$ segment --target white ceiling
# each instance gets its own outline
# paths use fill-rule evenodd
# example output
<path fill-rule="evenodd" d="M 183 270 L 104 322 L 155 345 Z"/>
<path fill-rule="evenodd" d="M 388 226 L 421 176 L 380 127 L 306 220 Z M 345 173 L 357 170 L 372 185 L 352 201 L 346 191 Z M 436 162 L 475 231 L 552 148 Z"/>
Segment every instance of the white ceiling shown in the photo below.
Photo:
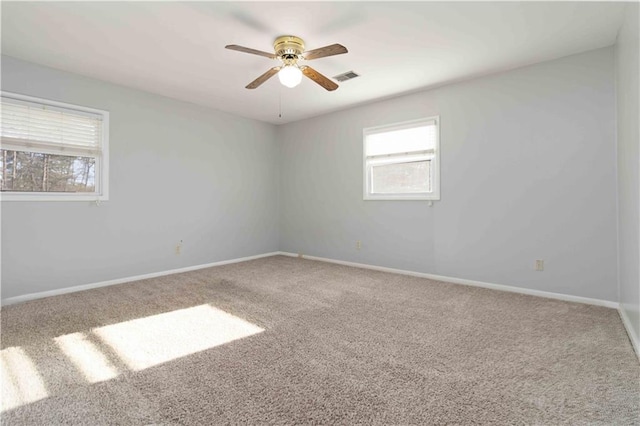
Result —
<path fill-rule="evenodd" d="M 299 120 L 362 103 L 606 46 L 613 45 L 624 14 L 624 4 L 613 2 L 470 2 L 287 2 L 283 3 L 213 2 L 10 2 L 2 1 L 2 53 L 10 56 L 276 124 Z M 339 42 L 349 49 L 348 54 L 319 59 L 308 63 L 329 78 L 352 69 L 362 76 L 341 84 L 339 89 L 329 93 L 307 78 L 294 90 L 282 87 L 276 76 L 254 91 L 243 87 L 275 64 L 271 59 L 223 49 L 226 44 L 237 44 L 270 52 L 276 36 L 291 34 L 304 38 L 308 50 Z M 281 101 L 282 118 L 277 117 Z"/>

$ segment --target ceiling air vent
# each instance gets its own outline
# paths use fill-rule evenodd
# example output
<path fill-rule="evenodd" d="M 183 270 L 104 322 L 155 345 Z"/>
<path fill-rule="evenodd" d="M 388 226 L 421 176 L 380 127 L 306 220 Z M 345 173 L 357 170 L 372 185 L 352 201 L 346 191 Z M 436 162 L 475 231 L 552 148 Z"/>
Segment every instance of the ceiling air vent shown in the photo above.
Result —
<path fill-rule="evenodd" d="M 336 81 L 342 82 L 353 79 L 360 76 L 360 75 L 356 73 L 353 71 L 350 71 L 343 73 L 333 77 Z"/>

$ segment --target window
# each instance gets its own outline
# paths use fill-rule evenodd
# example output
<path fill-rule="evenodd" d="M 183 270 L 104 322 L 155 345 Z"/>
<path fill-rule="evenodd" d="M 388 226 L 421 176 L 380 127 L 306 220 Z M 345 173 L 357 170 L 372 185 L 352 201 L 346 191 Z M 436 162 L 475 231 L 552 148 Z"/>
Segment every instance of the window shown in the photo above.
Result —
<path fill-rule="evenodd" d="M 108 112 L 94 109 L 2 92 L 1 101 L 0 188 L 3 200 L 36 201 L 53 200 L 104 200 L 108 198 Z"/>
<path fill-rule="evenodd" d="M 364 200 L 439 200 L 439 116 L 396 124 L 364 129 Z"/>

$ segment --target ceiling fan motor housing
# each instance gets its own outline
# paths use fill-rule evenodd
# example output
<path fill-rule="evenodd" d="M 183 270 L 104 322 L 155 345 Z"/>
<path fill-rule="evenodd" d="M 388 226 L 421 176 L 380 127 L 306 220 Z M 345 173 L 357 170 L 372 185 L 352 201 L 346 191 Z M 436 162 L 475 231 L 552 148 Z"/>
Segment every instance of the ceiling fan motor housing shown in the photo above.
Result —
<path fill-rule="evenodd" d="M 304 42 L 301 38 L 294 36 L 281 36 L 276 39 L 274 43 L 274 48 L 276 55 L 284 59 L 296 59 L 303 53 L 305 49 Z"/>

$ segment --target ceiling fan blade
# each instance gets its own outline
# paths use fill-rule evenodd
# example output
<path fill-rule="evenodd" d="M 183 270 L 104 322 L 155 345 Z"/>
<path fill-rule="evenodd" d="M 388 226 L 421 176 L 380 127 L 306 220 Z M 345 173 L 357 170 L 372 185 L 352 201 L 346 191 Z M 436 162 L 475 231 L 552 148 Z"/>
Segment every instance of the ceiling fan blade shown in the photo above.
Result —
<path fill-rule="evenodd" d="M 246 86 L 247 89 L 254 89 L 258 87 L 270 78 L 276 74 L 277 74 L 281 67 L 273 67 Z"/>
<path fill-rule="evenodd" d="M 308 66 L 302 66 L 300 68 L 305 76 L 306 76 L 327 90 L 330 91 L 336 90 L 338 88 L 338 84 L 337 84 L 318 72 L 312 68 Z"/>
<path fill-rule="evenodd" d="M 277 56 L 275 54 L 262 51 L 245 47 L 237 45 L 228 45 L 224 48 L 237 51 L 247 53 L 253 54 L 266 57 L 272 59 L 277 59 Z"/>
<path fill-rule="evenodd" d="M 347 48 L 339 44 L 335 44 L 323 47 L 305 52 L 301 55 L 307 60 L 311 60 L 329 56 L 337 55 L 341 54 L 348 53 Z"/>

